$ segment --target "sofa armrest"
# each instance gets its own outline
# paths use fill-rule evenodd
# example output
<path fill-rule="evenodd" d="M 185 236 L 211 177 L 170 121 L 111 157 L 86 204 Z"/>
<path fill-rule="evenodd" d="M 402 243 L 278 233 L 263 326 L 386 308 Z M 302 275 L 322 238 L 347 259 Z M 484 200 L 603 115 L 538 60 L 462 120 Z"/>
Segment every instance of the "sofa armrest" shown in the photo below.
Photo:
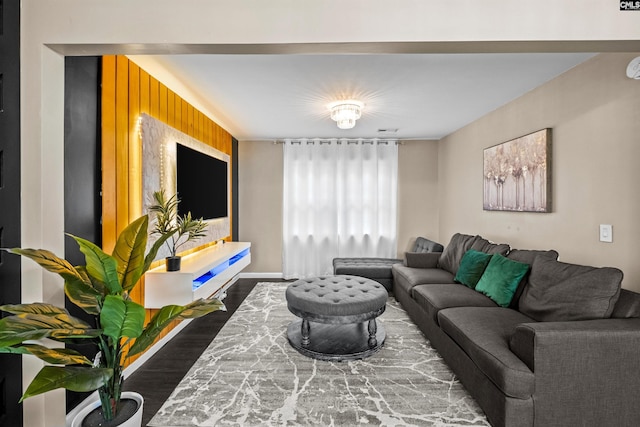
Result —
<path fill-rule="evenodd" d="M 543 322 L 522 324 L 516 327 L 509 344 L 512 351 L 535 373 L 535 386 L 536 416 L 541 425 L 565 425 L 562 420 L 589 419 L 595 425 L 605 425 L 613 419 L 622 421 L 617 425 L 633 425 L 640 417 L 640 407 L 635 400 L 640 390 L 640 363 L 637 355 L 640 344 L 640 318 L 561 322 Z"/>
<path fill-rule="evenodd" d="M 405 252 L 405 258 L 404 263 L 407 267 L 418 268 L 436 268 L 439 259 L 441 254 L 440 252 Z"/>

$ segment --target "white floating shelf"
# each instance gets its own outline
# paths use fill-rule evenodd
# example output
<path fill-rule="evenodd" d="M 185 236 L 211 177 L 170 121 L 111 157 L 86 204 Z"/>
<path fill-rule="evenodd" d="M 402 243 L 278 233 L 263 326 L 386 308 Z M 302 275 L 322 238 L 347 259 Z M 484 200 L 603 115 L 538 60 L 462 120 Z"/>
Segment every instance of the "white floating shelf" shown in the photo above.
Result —
<path fill-rule="evenodd" d="M 181 271 L 167 272 L 164 265 L 148 271 L 145 275 L 145 308 L 159 308 L 170 304 L 185 305 L 195 300 L 214 296 L 220 292 L 228 282 L 251 263 L 250 242 L 228 242 L 223 244 L 219 243 L 181 258 Z"/>

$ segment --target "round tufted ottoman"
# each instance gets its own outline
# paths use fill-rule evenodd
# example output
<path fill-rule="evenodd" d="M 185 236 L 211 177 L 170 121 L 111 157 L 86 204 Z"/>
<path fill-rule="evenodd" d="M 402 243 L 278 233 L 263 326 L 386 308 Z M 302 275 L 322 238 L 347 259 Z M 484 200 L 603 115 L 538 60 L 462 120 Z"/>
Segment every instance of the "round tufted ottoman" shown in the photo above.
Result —
<path fill-rule="evenodd" d="M 290 344 L 301 353 L 312 358 L 335 361 L 360 359 L 370 356 L 379 350 L 384 343 L 385 335 L 384 329 L 376 320 L 385 310 L 388 293 L 385 287 L 377 282 L 363 277 L 344 275 L 337 275 L 297 280 L 289 285 L 285 293 L 289 310 L 300 318 L 289 325 L 287 333 Z"/>

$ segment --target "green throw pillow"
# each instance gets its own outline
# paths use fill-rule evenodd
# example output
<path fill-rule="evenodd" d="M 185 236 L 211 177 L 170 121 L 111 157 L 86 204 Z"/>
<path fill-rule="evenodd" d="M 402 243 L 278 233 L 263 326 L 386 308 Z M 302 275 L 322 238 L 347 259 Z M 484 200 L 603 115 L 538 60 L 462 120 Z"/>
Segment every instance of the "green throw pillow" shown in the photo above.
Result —
<path fill-rule="evenodd" d="M 468 250 L 462 257 L 459 268 L 454 278 L 454 281 L 465 285 L 475 290 L 476 285 L 480 279 L 484 272 L 492 257 L 492 255 L 482 252 L 474 250 Z"/>
<path fill-rule="evenodd" d="M 503 307 L 508 307 L 520 282 L 528 272 L 530 266 L 527 264 L 511 260 L 499 254 L 494 254 L 491 259 L 481 278 L 478 282 L 475 289 L 490 298 L 499 305 Z"/>

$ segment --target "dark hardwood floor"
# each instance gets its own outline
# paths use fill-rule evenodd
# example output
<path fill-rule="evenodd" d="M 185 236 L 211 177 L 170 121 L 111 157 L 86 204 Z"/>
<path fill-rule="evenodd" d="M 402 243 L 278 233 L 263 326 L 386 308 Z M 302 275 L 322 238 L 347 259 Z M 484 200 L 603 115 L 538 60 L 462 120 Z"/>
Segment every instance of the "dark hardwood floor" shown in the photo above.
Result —
<path fill-rule="evenodd" d="M 125 390 L 136 391 L 144 397 L 143 426 L 147 424 L 159 409 L 194 363 L 211 342 L 258 282 L 268 281 L 274 282 L 279 280 L 240 279 L 228 289 L 227 296 L 224 300 L 227 312 L 218 311 L 197 319 L 193 320 L 126 380 L 124 386 Z"/>

